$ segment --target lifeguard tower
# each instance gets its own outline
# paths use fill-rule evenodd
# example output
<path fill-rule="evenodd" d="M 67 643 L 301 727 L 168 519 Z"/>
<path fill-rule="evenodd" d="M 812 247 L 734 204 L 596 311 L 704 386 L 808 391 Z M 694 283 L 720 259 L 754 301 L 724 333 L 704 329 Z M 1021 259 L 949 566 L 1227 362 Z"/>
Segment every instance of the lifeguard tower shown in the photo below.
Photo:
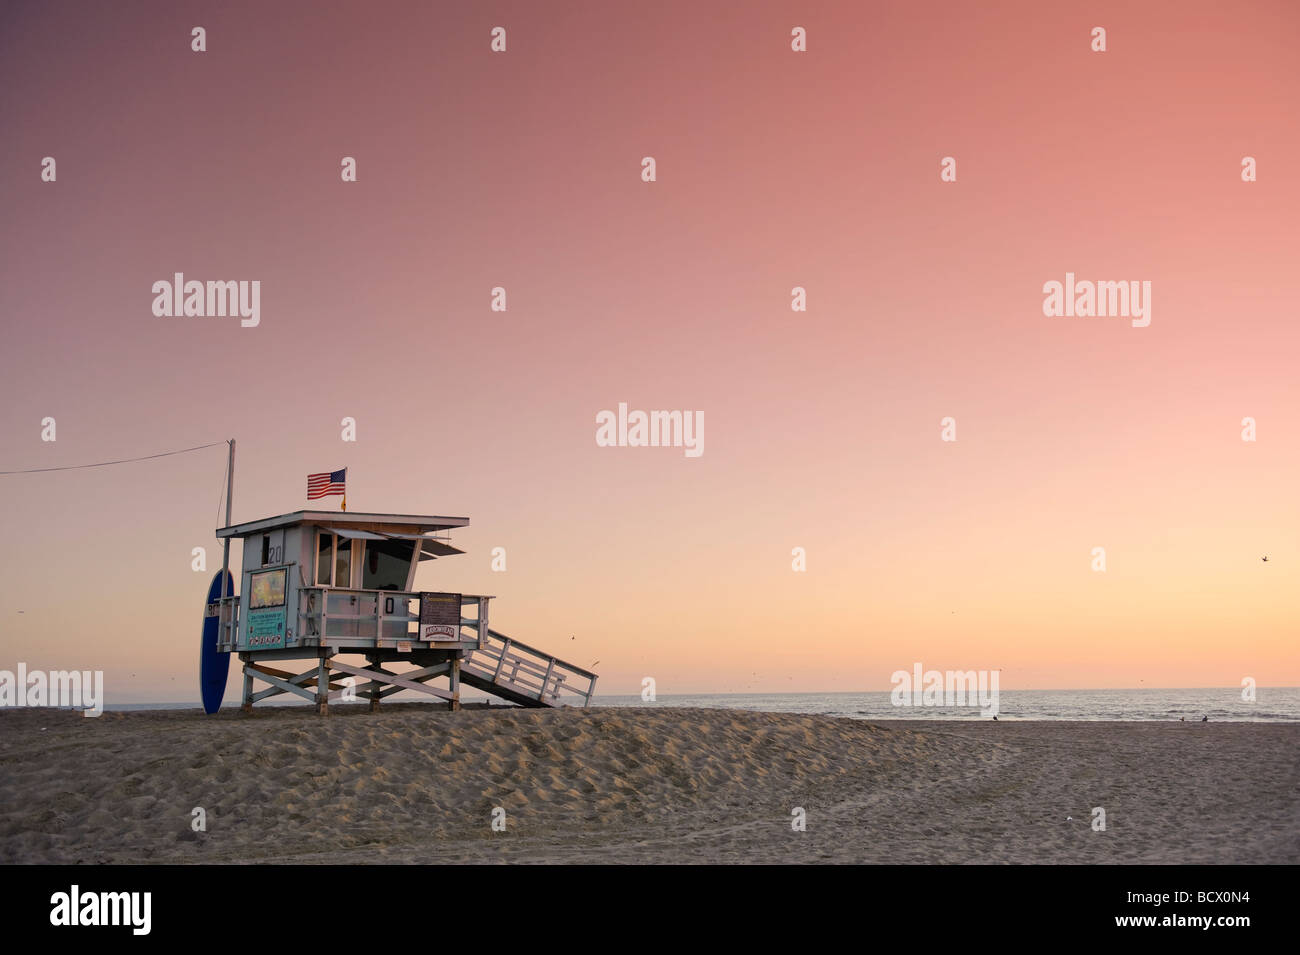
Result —
<path fill-rule="evenodd" d="M 330 702 L 342 699 L 368 700 L 372 711 L 388 696 L 406 690 L 431 696 L 458 710 L 462 683 L 527 708 L 590 703 L 597 675 L 489 629 L 489 595 L 414 591 L 416 572 L 422 562 L 464 553 L 449 542 L 449 531 L 469 525 L 468 518 L 392 514 L 302 511 L 217 529 L 217 538 L 244 540 L 240 593 L 222 599 L 219 573 L 207 606 L 215 654 L 237 654 L 243 670 L 242 710 L 247 711 L 258 701 L 286 693 L 308 699 L 324 715 Z M 278 667 L 287 660 L 313 660 L 309 668 L 295 673 Z M 205 656 L 205 707 L 212 713 L 221 700 L 208 707 L 208 660 Z M 227 656 L 216 685 L 224 692 Z M 338 659 L 347 654 L 365 659 L 352 664 Z M 446 677 L 445 688 L 432 683 Z"/>

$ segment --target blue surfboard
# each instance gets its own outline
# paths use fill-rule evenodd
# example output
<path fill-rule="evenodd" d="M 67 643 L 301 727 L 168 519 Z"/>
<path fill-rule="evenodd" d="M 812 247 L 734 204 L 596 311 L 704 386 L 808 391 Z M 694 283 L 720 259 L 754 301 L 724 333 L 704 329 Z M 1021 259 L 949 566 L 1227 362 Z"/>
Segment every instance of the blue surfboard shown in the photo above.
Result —
<path fill-rule="evenodd" d="M 214 576 L 205 602 L 200 657 L 200 679 L 203 708 L 207 714 L 215 714 L 220 708 L 227 684 L 231 654 L 217 651 L 220 618 L 218 611 L 218 602 L 222 595 L 222 574 L 219 570 Z M 234 596 L 233 576 L 228 570 L 225 575 L 227 581 L 226 596 Z"/>

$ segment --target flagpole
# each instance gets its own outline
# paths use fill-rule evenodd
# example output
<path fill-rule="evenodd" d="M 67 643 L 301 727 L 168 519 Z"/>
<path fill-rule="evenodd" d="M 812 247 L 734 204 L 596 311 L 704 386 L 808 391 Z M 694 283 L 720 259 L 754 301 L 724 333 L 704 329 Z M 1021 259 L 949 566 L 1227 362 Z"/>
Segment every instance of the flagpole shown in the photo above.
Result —
<path fill-rule="evenodd" d="M 233 477 L 236 444 L 235 439 L 229 439 L 228 475 L 227 479 L 225 527 L 231 526 L 232 507 Z M 230 537 L 225 537 L 223 546 L 222 586 L 221 590 L 222 602 L 219 606 L 219 615 L 225 612 L 225 601 L 230 596 L 227 592 L 228 586 L 230 546 Z M 219 629 L 225 621 L 223 619 L 219 625 Z M 224 637 L 218 642 L 225 643 Z"/>

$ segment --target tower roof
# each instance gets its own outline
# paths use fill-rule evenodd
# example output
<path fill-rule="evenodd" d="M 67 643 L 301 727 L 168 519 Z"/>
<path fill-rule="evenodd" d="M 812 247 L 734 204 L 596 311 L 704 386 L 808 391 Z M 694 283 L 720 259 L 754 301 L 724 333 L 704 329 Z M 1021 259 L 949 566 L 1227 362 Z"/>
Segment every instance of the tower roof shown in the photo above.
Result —
<path fill-rule="evenodd" d="M 243 538 L 273 529 L 302 525 L 323 525 L 336 530 L 375 531 L 383 535 L 418 534 L 467 526 L 470 519 L 459 517 L 364 513 L 335 511 L 309 511 L 305 510 L 216 529 L 217 538 Z"/>

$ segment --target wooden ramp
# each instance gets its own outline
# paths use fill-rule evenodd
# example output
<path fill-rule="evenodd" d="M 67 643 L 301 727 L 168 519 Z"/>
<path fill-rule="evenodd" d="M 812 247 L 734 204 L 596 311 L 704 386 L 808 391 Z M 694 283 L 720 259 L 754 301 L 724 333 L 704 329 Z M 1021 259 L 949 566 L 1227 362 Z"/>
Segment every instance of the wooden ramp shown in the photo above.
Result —
<path fill-rule="evenodd" d="M 575 666 L 547 653 L 489 629 L 487 638 L 480 637 L 480 647 L 470 652 L 461 660 L 460 677 L 465 684 L 525 707 L 556 707 L 564 705 L 589 706 L 597 679 L 595 674 Z"/>

